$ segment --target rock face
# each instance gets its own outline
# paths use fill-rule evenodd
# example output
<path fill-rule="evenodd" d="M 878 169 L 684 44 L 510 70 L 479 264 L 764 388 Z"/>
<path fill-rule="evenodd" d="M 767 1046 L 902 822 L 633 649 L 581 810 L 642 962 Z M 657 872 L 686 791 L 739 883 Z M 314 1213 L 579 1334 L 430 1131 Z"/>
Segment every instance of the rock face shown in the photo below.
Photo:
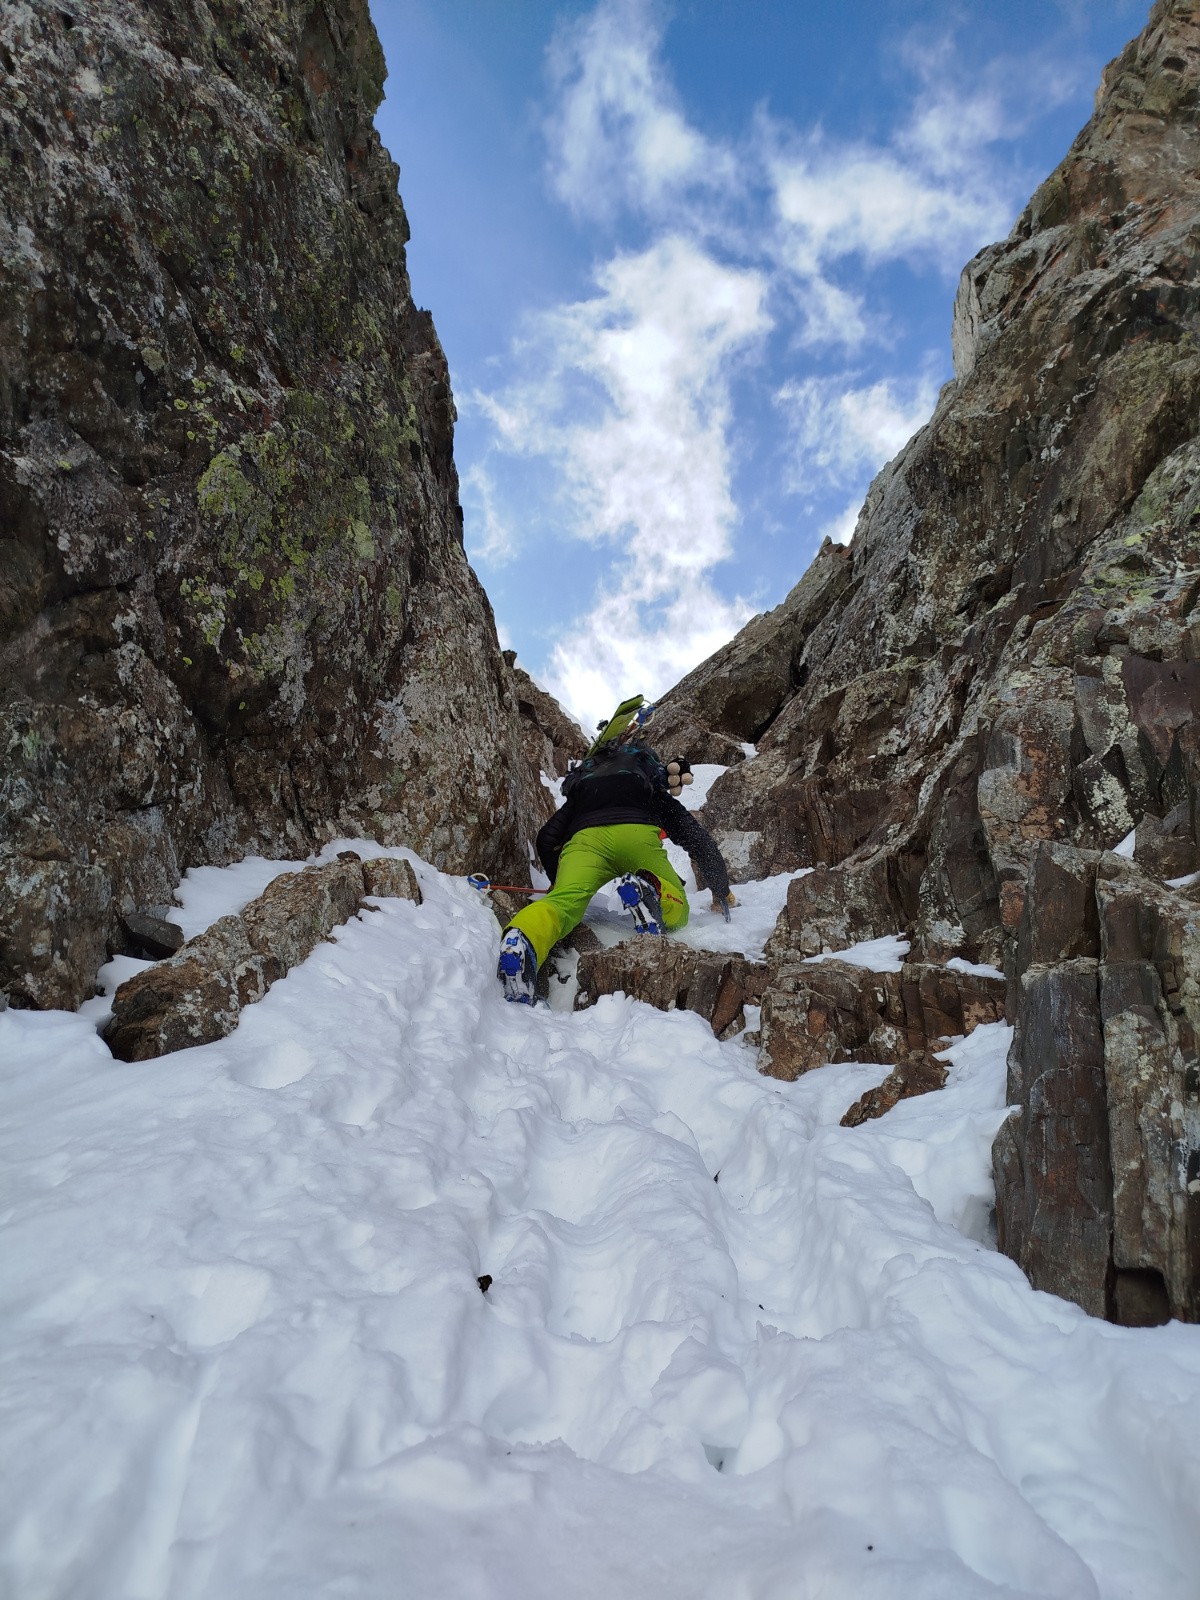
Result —
<path fill-rule="evenodd" d="M 393 896 L 422 901 L 414 871 L 406 861 L 386 857 L 362 862 L 354 852 L 343 852 L 335 862 L 281 875 L 238 914 L 223 917 L 169 958 L 145 970 L 117 988 L 105 1037 L 115 1057 L 129 1061 L 145 1060 L 227 1036 L 236 1026 L 241 1010 L 263 996 L 272 984 L 305 959 L 318 944 L 363 907 L 365 896 Z"/>
<path fill-rule="evenodd" d="M 731 1037 L 745 1027 L 745 1005 L 760 1003 L 767 976 L 766 967 L 740 956 L 693 949 L 668 939 L 637 936 L 613 946 L 584 949 L 579 958 L 576 1010 L 592 1005 L 602 995 L 620 992 L 663 1010 L 690 1010 L 706 1018 L 717 1037 Z"/>
<path fill-rule="evenodd" d="M 521 721 L 522 739 L 529 770 L 552 778 L 565 776 L 571 761 L 582 758 L 588 747 L 588 741 L 579 727 L 548 692 L 544 690 L 517 664 L 515 651 L 504 651 L 504 657 L 511 674 Z M 551 799 L 547 817 L 555 807 Z"/>
<path fill-rule="evenodd" d="M 523 754 L 517 688 L 498 647 L 491 610 L 463 555 L 447 367 L 429 316 L 413 305 L 404 260 L 408 230 L 392 164 L 372 128 L 385 68 L 365 0 L 36 0 L 0 8 L 0 876 L 0 985 L 16 1005 L 75 1005 L 108 951 L 124 947 L 119 916 L 168 901 L 183 868 L 255 851 L 293 857 L 340 833 L 408 844 L 450 869 L 519 873 L 548 799 Z"/>
<path fill-rule="evenodd" d="M 787 600 L 682 682 L 659 715 L 673 746 L 737 764 L 712 788 L 703 819 L 722 838 L 736 878 L 809 864 L 822 869 L 792 888 L 784 934 L 798 955 L 904 930 L 920 963 L 958 956 L 1004 968 L 1016 1029 L 1012 1090 L 1023 1112 L 1003 1133 L 997 1168 L 1004 1241 L 1038 1283 L 1124 1321 L 1163 1311 L 1195 1318 L 1198 1266 L 1188 1222 L 1199 1142 L 1193 1114 L 1195 1046 L 1174 957 L 1151 955 L 1142 935 L 1151 924 L 1184 949 L 1186 916 L 1153 881 L 1200 867 L 1200 210 L 1200 8 L 1191 0 L 1157 0 L 1146 29 L 1105 72 L 1092 119 L 1005 239 L 965 268 L 953 322 L 955 374 L 927 425 L 873 483 L 849 548 L 825 547 Z M 1093 891 L 1080 867 L 1134 832 L 1141 873 L 1121 893 L 1144 906 L 1137 954 L 1113 922 L 1105 867 Z M 756 741 L 757 759 L 737 762 L 742 740 Z M 1168 1083 L 1182 1110 L 1167 1114 Z"/>
<path fill-rule="evenodd" d="M 761 1071 L 789 1081 L 825 1063 L 849 1060 L 904 1065 L 925 1063 L 953 1037 L 966 1036 L 982 1023 L 1001 1021 L 1005 1015 L 1005 980 L 965 973 L 934 964 L 906 963 L 897 971 L 874 971 L 833 959 L 772 964 L 763 1002 Z"/>
<path fill-rule="evenodd" d="M 712 788 L 704 820 L 731 843 L 743 876 L 805 864 L 843 867 L 841 898 L 861 901 L 858 923 L 876 934 L 915 924 L 923 952 L 997 960 L 1016 927 L 1025 872 L 1042 837 L 1108 847 L 1148 814 L 1173 844 L 1172 865 L 1194 859 L 1188 776 L 1200 651 L 1194 570 L 1200 547 L 1192 521 L 1196 488 L 1195 404 L 1200 368 L 1190 335 L 1200 316 L 1195 280 L 1197 30 L 1193 6 L 1158 4 L 1149 30 L 1109 69 L 1094 118 L 1003 243 L 986 249 L 965 271 L 956 339 L 960 367 L 930 422 L 873 484 L 850 547 L 825 546 L 790 596 L 672 690 L 655 720 L 658 741 L 733 758 L 739 740 L 757 742 L 758 759 L 739 763 Z"/>
<path fill-rule="evenodd" d="M 1200 983 L 1200 905 L 1194 892 L 1166 888 L 1120 857 L 1049 845 L 1038 850 L 1020 929 L 1016 1033 L 1009 1059 L 1009 1100 L 1019 1108 L 996 1140 L 997 1218 L 1001 1244 L 1039 1286 L 1066 1295 L 1093 1312 L 1128 1324 L 1200 1319 Z"/>

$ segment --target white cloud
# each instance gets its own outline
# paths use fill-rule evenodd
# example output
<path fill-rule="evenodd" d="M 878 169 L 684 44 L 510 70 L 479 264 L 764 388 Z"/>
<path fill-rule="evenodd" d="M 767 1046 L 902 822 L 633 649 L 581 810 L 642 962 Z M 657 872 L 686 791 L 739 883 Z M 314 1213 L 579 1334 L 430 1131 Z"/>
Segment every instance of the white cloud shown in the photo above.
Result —
<path fill-rule="evenodd" d="M 473 396 L 508 452 L 554 457 L 560 470 L 571 531 L 578 537 L 619 542 L 647 563 L 646 581 L 654 594 L 728 556 L 735 509 L 729 486 L 729 374 L 735 361 L 758 341 L 770 325 L 765 308 L 766 280 L 754 270 L 726 266 L 689 240 L 671 236 L 636 254 L 618 256 L 597 271 L 598 295 L 538 316 L 518 354 L 526 375 L 500 394 Z"/>
<path fill-rule="evenodd" d="M 970 93 L 960 90 L 958 64 L 953 34 L 944 33 L 931 37 L 914 30 L 902 44 L 899 56 L 922 86 L 914 99 L 912 115 L 896 136 L 896 145 L 934 173 L 979 172 L 988 146 L 1011 141 L 1024 133 L 1034 118 L 1060 106 L 1086 86 L 1079 62 L 1056 52 L 1033 59 L 1016 55 L 993 59 L 974 80 Z"/>
<path fill-rule="evenodd" d="M 776 392 L 776 402 L 786 417 L 792 454 L 782 476 L 781 488 L 787 493 L 812 496 L 852 486 L 854 491 L 842 511 L 819 527 L 820 536 L 842 545 L 851 542 L 869 482 L 930 418 L 938 398 L 938 385 L 929 372 L 907 383 L 891 379 L 856 385 L 852 374 L 791 381 Z"/>
<path fill-rule="evenodd" d="M 727 266 L 690 240 L 672 235 L 635 254 L 617 256 L 597 271 L 597 295 L 538 317 L 521 349 L 524 378 L 498 395 L 474 397 L 493 423 L 499 441 L 508 452 L 552 458 L 561 482 L 563 528 L 577 538 L 616 545 L 622 553 L 610 582 L 555 656 L 555 682 L 569 708 L 582 716 L 620 694 L 631 679 L 657 693 L 735 630 L 751 611 L 719 599 L 708 582 L 711 569 L 730 555 L 737 512 L 732 491 L 730 374 L 767 332 L 766 279 L 755 270 Z"/>
<path fill-rule="evenodd" d="M 729 151 L 710 142 L 688 122 L 657 59 L 662 30 L 644 0 L 601 0 L 594 10 L 558 32 L 549 52 L 549 71 L 557 103 L 547 125 L 552 186 L 576 215 L 607 221 L 623 206 L 657 213 L 690 188 L 718 185 L 728 180 L 734 165 Z"/>
<path fill-rule="evenodd" d="M 828 537 L 833 543 L 844 545 L 850 543 L 855 532 L 858 518 L 861 512 L 862 505 L 860 497 L 855 497 L 836 518 L 822 526 L 820 530 L 822 538 Z"/>
<path fill-rule="evenodd" d="M 506 564 L 516 558 L 519 552 L 519 540 L 516 532 L 501 510 L 495 485 L 487 463 L 477 459 L 464 471 L 461 481 L 461 499 L 468 516 L 466 531 L 468 555 L 494 567 Z"/>
<path fill-rule="evenodd" d="M 803 275 L 817 275 L 841 257 L 856 255 L 870 265 L 897 258 L 925 256 L 961 267 L 964 256 L 1002 228 L 1009 209 L 988 187 L 981 191 L 971 182 L 950 182 L 891 151 L 851 145 L 829 145 L 816 136 L 786 154 L 773 157 L 769 163 L 786 260 Z"/>
<path fill-rule="evenodd" d="M 502 476 L 480 464 L 464 480 L 479 508 L 483 553 L 493 562 L 511 556 L 516 525 L 528 541 L 536 493 L 509 517 L 496 483 L 512 488 L 515 461 L 557 483 L 554 536 L 616 550 L 587 615 L 573 619 L 552 652 L 552 688 L 586 726 L 631 689 L 657 694 L 730 636 L 751 609 L 716 593 L 715 568 L 733 554 L 738 512 L 732 484 L 737 439 L 731 382 L 777 327 L 800 364 L 815 346 L 855 350 L 856 371 L 770 383 L 787 426 L 790 455 L 781 487 L 811 497 L 811 520 L 830 517 L 829 498 L 859 495 L 820 530 L 844 542 L 851 536 L 865 483 L 931 414 L 938 390 L 932 375 L 876 376 L 866 351 L 885 347 L 886 321 L 866 274 L 896 260 L 949 273 L 1005 228 L 1019 198 L 993 149 L 1012 130 L 1012 67 L 992 71 L 960 90 L 952 41 L 912 42 L 903 55 L 915 82 L 910 111 L 877 143 L 839 139 L 756 115 L 737 144 L 711 139 L 690 121 L 661 61 L 662 15 L 654 0 L 603 0 L 557 33 L 547 61 L 554 104 L 546 123 L 552 189 L 577 217 L 604 226 L 612 254 L 596 270 L 594 295 L 538 313 L 512 348 L 513 381 L 495 392 L 470 397 L 492 424 L 492 451 L 509 458 Z"/>
<path fill-rule="evenodd" d="M 550 666 L 550 688 L 566 709 L 588 730 L 626 694 L 641 692 L 653 699 L 675 684 L 685 673 L 728 641 L 757 609 L 743 601 L 726 602 L 703 581 L 682 585 L 667 598 L 666 611 L 651 619 L 645 615 L 636 571 L 629 571 L 617 592 L 599 594 L 591 610 L 574 625 L 570 642 L 555 646 Z"/>
<path fill-rule="evenodd" d="M 851 375 L 800 380 L 783 385 L 776 398 L 787 419 L 794 454 L 783 484 L 788 493 L 808 493 L 818 487 L 839 486 L 869 478 L 891 459 L 929 418 L 937 401 L 938 386 L 929 373 L 907 384 L 889 378 L 855 387 Z"/>

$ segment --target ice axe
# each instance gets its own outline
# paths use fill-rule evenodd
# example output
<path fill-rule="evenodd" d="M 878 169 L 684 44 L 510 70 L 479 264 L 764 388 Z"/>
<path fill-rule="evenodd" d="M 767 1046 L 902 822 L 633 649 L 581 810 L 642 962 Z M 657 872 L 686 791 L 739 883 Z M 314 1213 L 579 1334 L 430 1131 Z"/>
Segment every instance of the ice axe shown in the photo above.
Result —
<path fill-rule="evenodd" d="M 467 883 L 482 895 L 486 895 L 491 892 L 503 892 L 529 896 L 547 893 L 549 891 L 530 887 L 493 884 L 487 876 L 481 873 L 474 873 L 467 876 Z"/>

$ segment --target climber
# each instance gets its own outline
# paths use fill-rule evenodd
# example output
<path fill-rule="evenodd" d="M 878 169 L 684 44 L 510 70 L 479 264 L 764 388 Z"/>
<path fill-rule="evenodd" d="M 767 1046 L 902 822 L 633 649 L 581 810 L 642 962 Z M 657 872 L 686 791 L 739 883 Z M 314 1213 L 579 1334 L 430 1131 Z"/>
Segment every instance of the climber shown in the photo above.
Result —
<path fill-rule="evenodd" d="M 661 841 L 665 835 L 696 860 L 712 892 L 713 907 L 729 919 L 729 907 L 735 903 L 724 861 L 712 837 L 674 797 L 692 777 L 686 761 L 663 762 L 638 740 L 635 728 L 620 739 L 603 746 L 569 772 L 563 782 L 564 804 L 538 833 L 535 849 L 553 885 L 547 896 L 516 913 L 502 936 L 497 974 L 508 1000 L 533 1005 L 537 971 L 555 944 L 579 924 L 593 895 L 609 880 L 618 879 L 618 895 L 637 932 L 656 935 L 687 923 L 689 908 L 682 881 L 670 863 Z"/>

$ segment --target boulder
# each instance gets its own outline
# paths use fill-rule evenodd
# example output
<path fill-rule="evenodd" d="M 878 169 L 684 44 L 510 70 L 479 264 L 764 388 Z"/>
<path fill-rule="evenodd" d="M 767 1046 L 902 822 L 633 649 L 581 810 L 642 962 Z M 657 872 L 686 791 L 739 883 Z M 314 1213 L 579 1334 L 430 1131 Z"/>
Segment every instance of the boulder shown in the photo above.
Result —
<path fill-rule="evenodd" d="M 184 942 L 183 930 L 176 924 L 163 917 L 147 913 L 131 912 L 121 917 L 121 925 L 127 937 L 127 953 L 144 959 L 159 960 L 169 957 L 177 952 Z"/>
<path fill-rule="evenodd" d="M 355 857 L 278 876 L 261 895 L 242 910 L 241 918 L 251 947 L 262 956 L 273 981 L 304 960 L 320 941 L 359 910 L 365 891 L 362 863 Z"/>
<path fill-rule="evenodd" d="M 417 904 L 422 904 L 422 894 L 415 871 L 406 859 L 391 857 L 375 857 L 362 862 L 362 874 L 365 892 L 368 896 L 409 899 Z"/>
<path fill-rule="evenodd" d="M 838 867 L 818 867 L 789 883 L 785 906 L 766 948 L 767 961 L 775 963 L 841 950 L 862 941 L 884 937 L 910 924 L 916 911 L 916 889 L 921 866 L 896 849 L 875 852 L 862 862 L 846 862 Z"/>
<path fill-rule="evenodd" d="M 145 1060 L 227 1036 L 236 1026 L 241 1010 L 263 996 L 272 984 L 305 959 L 318 944 L 363 907 L 364 896 L 397 895 L 420 902 L 420 892 L 409 862 L 382 857 L 363 864 L 354 852 L 343 852 L 336 861 L 278 875 L 240 914 L 226 916 L 171 956 L 129 979 L 117 989 L 104 1036 L 115 1058 L 128 1061 Z"/>
<path fill-rule="evenodd" d="M 114 997 L 112 1017 L 103 1034 L 116 1060 L 141 1061 L 221 1038 L 233 1031 L 242 1008 L 261 997 L 280 972 L 276 959 L 252 947 L 243 918 L 235 915 L 222 918 L 173 957 L 152 966 L 120 986 Z"/>
<path fill-rule="evenodd" d="M 929 1056 L 895 1068 L 881 1084 L 863 1094 L 843 1115 L 840 1125 L 844 1127 L 856 1127 L 867 1121 L 884 1115 L 903 1099 L 915 1097 L 942 1088 L 948 1075 L 947 1066 Z"/>
<path fill-rule="evenodd" d="M 828 1062 L 854 1060 L 903 1065 L 924 1063 L 951 1038 L 968 1034 L 981 1023 L 1004 1019 L 1005 987 L 1003 979 L 922 963 L 906 963 L 899 971 L 877 972 L 835 958 L 792 963 L 771 971 L 763 994 L 760 1071 L 788 1081 Z"/>
<path fill-rule="evenodd" d="M 767 969 L 739 955 L 698 950 L 669 939 L 638 936 L 613 946 L 589 948 L 579 956 L 576 1010 L 592 1005 L 601 995 L 620 992 L 665 1011 L 688 1009 L 706 1018 L 717 1037 L 731 1037 L 745 1025 L 744 1005 L 760 1003 Z"/>

